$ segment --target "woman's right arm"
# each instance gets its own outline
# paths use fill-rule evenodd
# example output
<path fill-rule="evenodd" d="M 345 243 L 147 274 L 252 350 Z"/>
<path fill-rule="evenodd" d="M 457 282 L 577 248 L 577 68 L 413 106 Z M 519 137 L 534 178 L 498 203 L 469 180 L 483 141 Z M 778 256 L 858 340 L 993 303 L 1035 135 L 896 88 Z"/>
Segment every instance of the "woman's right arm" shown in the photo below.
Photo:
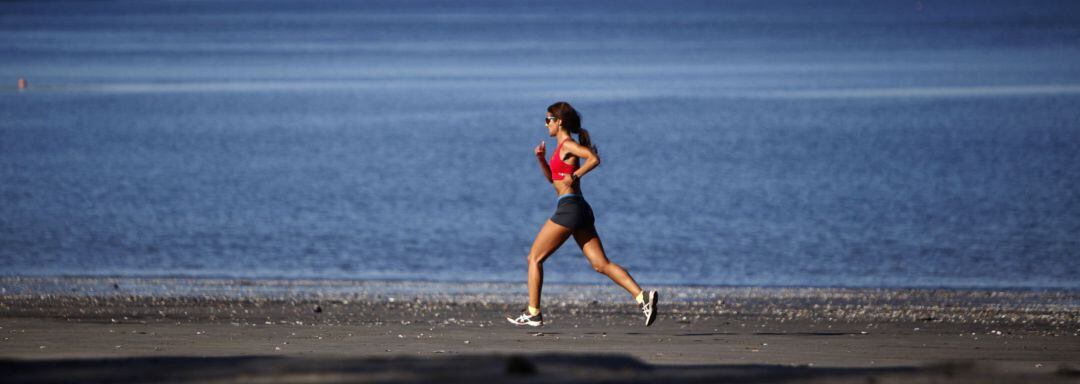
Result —
<path fill-rule="evenodd" d="M 546 145 L 543 140 L 535 149 L 535 153 L 541 169 L 545 177 L 549 184 L 553 182 L 552 177 L 551 171 L 546 162 Z"/>

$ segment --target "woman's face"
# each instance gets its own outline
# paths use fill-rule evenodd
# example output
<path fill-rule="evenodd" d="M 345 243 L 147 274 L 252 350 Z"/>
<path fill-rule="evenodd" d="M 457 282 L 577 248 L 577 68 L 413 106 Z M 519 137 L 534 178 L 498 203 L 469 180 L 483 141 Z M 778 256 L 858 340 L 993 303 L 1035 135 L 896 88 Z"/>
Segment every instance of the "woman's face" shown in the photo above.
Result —
<path fill-rule="evenodd" d="M 558 124 L 559 122 L 551 113 L 547 113 L 545 120 L 546 126 L 548 130 L 549 136 L 554 137 L 558 130 Z"/>

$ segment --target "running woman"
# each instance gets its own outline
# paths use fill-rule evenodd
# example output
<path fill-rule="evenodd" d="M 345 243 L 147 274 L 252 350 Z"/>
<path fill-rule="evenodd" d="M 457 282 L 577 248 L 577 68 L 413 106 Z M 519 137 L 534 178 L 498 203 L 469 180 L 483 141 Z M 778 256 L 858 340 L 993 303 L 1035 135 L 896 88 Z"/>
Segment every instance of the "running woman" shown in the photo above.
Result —
<path fill-rule="evenodd" d="M 637 302 L 644 314 L 646 327 L 651 325 L 656 318 L 658 295 L 656 291 L 644 291 L 624 269 L 607 258 L 594 225 L 593 211 L 582 195 L 580 187 L 580 179 L 600 164 L 600 159 L 587 131 L 581 127 L 581 116 L 570 104 L 560 101 L 548 107 L 545 123 L 549 136 L 557 138 L 558 144 L 549 162 L 545 162 L 546 150 L 543 140 L 534 150 L 545 178 L 553 185 L 558 197 L 555 213 L 545 223 L 536 237 L 527 258 L 529 299 L 528 307 L 517 317 L 506 317 L 514 325 L 542 326 L 543 322 L 540 303 L 543 278 L 542 264 L 552 254 L 572 235 L 586 257 L 596 271 L 605 275 L 629 292 Z M 570 134 L 577 134 L 579 141 L 574 140 Z M 578 166 L 579 161 L 584 161 L 584 165 Z"/>

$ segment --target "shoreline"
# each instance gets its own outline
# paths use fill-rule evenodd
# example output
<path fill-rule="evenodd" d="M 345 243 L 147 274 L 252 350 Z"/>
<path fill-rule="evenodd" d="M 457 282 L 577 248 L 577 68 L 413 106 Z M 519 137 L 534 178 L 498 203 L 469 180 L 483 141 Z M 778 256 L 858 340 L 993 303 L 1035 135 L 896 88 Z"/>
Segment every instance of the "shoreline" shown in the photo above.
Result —
<path fill-rule="evenodd" d="M 71 309 L 96 310 L 98 305 L 122 303 L 146 306 L 152 303 L 174 306 L 202 302 L 215 305 L 293 303 L 326 303 L 347 305 L 351 303 L 389 304 L 413 302 L 440 305 L 476 304 L 481 305 L 522 306 L 528 294 L 525 284 L 485 283 L 451 283 L 408 281 L 284 280 L 61 278 L 0 277 L 0 315 L 66 315 Z M 698 316 L 756 315 L 790 320 L 901 321 L 946 321 L 958 323 L 1020 324 L 1041 322 L 1057 326 L 1075 325 L 1080 333 L 1080 291 L 1032 291 L 864 288 L 792 288 L 655 286 L 664 304 Z M 623 290 L 612 284 L 595 285 L 546 284 L 543 307 L 633 306 L 633 301 Z M 51 307 L 58 312 L 34 312 Z M 112 310 L 136 310 L 120 306 Z"/>
<path fill-rule="evenodd" d="M 179 297 L 212 295 L 233 298 L 256 297 L 295 298 L 339 298 L 344 297 L 365 298 L 414 295 L 426 297 L 442 296 L 446 297 L 478 295 L 503 296 L 528 295 L 524 282 L 482 282 L 394 279 L 299 279 L 253 278 L 93 276 L 0 276 L 0 296 L 77 295 L 99 296 L 122 295 Z M 898 287 L 703 285 L 669 284 L 665 285 L 649 285 L 647 288 L 679 293 L 678 299 L 682 301 L 709 301 L 731 295 L 740 296 L 833 294 L 875 292 L 879 293 L 900 292 L 918 293 L 944 292 L 952 296 L 975 296 L 986 294 L 995 297 L 1004 296 L 1039 303 L 1055 303 L 1080 308 L 1080 289 L 1000 287 Z M 625 292 L 606 281 L 595 283 L 544 283 L 544 293 L 563 294 L 570 292 L 583 292 L 603 298 L 624 298 Z"/>
<path fill-rule="evenodd" d="M 324 286 L 373 285 L 402 286 L 411 284 L 418 286 L 504 286 L 523 285 L 524 281 L 477 281 L 399 278 L 357 278 L 353 279 L 332 277 L 323 278 L 303 277 L 254 277 L 155 275 L 87 275 L 62 274 L 58 275 L 0 275 L 0 289 L 13 286 L 28 286 L 33 285 L 37 288 L 54 288 L 65 285 L 100 286 L 116 283 L 132 283 L 136 286 L 162 283 L 177 285 L 189 284 L 211 286 L 251 286 L 260 285 L 289 286 L 297 288 L 315 288 Z M 770 290 L 793 289 L 830 290 L 876 290 L 957 291 L 1032 292 L 1075 294 L 1080 298 L 1080 287 L 994 286 L 874 286 L 844 285 L 744 285 L 722 284 L 665 284 L 660 287 L 679 287 L 697 290 L 759 289 Z M 582 283 L 576 282 L 545 282 L 545 286 L 563 286 L 580 287 L 607 286 L 611 283 L 602 279 L 595 282 Z"/>

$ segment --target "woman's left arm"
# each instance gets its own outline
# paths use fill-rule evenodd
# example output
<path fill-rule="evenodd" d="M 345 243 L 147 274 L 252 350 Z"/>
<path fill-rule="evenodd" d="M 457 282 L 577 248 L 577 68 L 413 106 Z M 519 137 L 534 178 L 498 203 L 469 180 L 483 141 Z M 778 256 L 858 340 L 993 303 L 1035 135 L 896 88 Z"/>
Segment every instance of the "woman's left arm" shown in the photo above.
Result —
<path fill-rule="evenodd" d="M 601 161 L 599 155 L 591 150 L 591 148 L 583 146 L 578 143 L 571 141 L 567 141 L 563 147 L 564 152 L 569 152 L 585 162 L 574 172 L 573 177 L 575 179 L 579 179 L 586 174 L 599 165 Z"/>

